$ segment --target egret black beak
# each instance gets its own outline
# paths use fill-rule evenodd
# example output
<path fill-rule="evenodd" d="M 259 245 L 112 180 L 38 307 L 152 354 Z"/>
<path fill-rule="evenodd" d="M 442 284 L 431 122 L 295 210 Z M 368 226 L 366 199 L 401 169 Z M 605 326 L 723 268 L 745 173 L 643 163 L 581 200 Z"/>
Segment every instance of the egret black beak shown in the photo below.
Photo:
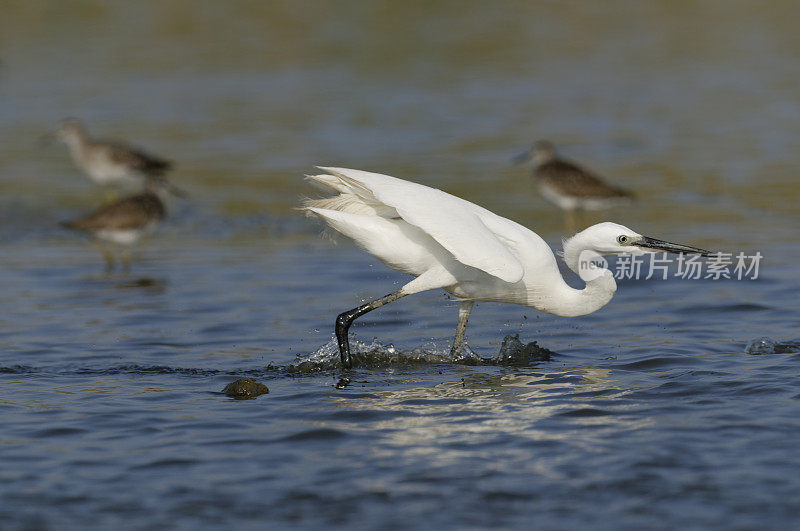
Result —
<path fill-rule="evenodd" d="M 531 160 L 532 154 L 530 150 L 519 154 L 513 157 L 511 161 L 513 165 L 520 165 L 526 163 Z"/>
<path fill-rule="evenodd" d="M 685 253 L 698 254 L 702 256 L 708 256 L 712 254 L 710 251 L 694 247 L 668 242 L 645 236 L 642 236 L 642 239 L 634 244 L 638 247 L 673 253 Z"/>

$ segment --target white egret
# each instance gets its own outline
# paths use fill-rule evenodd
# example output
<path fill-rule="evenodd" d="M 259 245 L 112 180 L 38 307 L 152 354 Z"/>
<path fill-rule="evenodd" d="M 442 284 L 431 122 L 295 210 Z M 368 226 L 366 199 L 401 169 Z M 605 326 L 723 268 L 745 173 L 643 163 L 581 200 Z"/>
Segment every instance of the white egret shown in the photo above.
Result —
<path fill-rule="evenodd" d="M 305 200 L 302 208 L 310 215 L 318 217 L 335 230 L 351 238 L 360 246 L 390 267 L 417 277 L 394 292 L 342 313 L 335 320 L 335 329 L 343 367 L 351 367 L 348 333 L 351 324 L 357 317 L 404 296 L 440 287 L 460 299 L 459 316 L 452 351 L 456 350 L 464 339 L 467 322 L 475 301 L 504 302 L 528 306 L 543 312 L 569 317 L 589 314 L 605 306 L 615 294 L 616 284 L 612 273 L 604 267 L 588 278 L 583 289 L 572 288 L 561 277 L 553 252 L 540 236 L 519 224 L 472 203 L 437 189 L 385 175 L 344 168 L 318 167 L 327 174 L 307 176 L 309 182 L 330 195 L 326 198 Z M 621 225 L 605 222 L 588 228 L 564 242 L 564 259 L 568 267 L 577 273 L 584 251 L 602 255 L 620 253 L 640 254 L 658 251 L 707 255 L 705 250 L 649 238 Z"/>

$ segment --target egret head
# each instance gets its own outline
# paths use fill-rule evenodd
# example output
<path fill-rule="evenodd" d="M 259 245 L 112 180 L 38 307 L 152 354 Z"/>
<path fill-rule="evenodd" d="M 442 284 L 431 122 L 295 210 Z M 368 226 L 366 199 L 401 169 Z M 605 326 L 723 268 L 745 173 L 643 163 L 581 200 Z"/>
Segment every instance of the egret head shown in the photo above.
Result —
<path fill-rule="evenodd" d="M 638 255 L 649 253 L 661 252 L 698 254 L 702 256 L 709 256 L 710 252 L 703 249 L 669 242 L 642 235 L 624 226 L 610 222 L 604 222 L 592 226 L 577 234 L 565 243 L 565 249 L 570 242 L 579 239 L 581 246 L 585 249 L 591 249 L 601 254 L 631 254 Z"/>

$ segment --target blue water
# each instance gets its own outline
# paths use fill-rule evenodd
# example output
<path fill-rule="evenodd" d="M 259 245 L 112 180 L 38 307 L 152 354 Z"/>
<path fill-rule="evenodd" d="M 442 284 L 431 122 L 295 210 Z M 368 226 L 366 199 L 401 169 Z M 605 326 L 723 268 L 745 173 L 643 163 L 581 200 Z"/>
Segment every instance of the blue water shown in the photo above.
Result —
<path fill-rule="evenodd" d="M 610 525 L 661 527 L 689 526 L 790 527 L 796 516 L 800 466 L 795 453 L 800 417 L 800 389 L 797 384 L 800 347 L 782 353 L 746 354 L 749 337 L 793 330 L 792 318 L 779 304 L 749 302 L 751 294 L 780 300 L 781 269 L 749 284 L 678 281 L 623 284 L 609 308 L 583 319 L 557 318 L 514 306 L 478 304 L 469 327 L 470 346 L 480 355 L 492 356 L 508 332 L 555 350 L 554 359 L 525 368 L 442 364 L 394 365 L 353 370 L 348 388 L 335 389 L 339 371 L 289 374 L 286 367 L 322 347 L 320 359 L 335 357 L 330 328 L 335 311 L 352 305 L 358 291 L 380 293 L 403 277 L 380 268 L 358 251 L 311 240 L 284 247 L 238 248 L 234 264 L 219 253 L 184 247 L 154 248 L 130 277 L 86 272 L 98 263 L 94 255 L 56 246 L 52 251 L 68 263 L 23 267 L 12 260 L 1 305 L 3 362 L 0 372 L 3 502 L 0 515 L 12 527 L 183 527 L 288 525 L 448 526 L 595 526 L 599 515 Z M 433 292 L 407 298 L 364 318 L 354 328 L 356 338 L 369 344 L 374 336 L 404 353 L 421 346 L 445 354 L 456 316 L 456 304 Z M 247 375 L 267 384 L 271 393 L 250 401 L 232 400 L 219 392 L 228 382 Z M 377 345 L 376 360 L 390 347 Z"/>
<path fill-rule="evenodd" d="M 0 21 L 0 475 L 0 529 L 421 528 L 796 529 L 800 514 L 800 330 L 797 323 L 797 227 L 800 222 L 798 56 L 800 50 L 790 2 L 756 10 L 734 1 L 695 6 L 629 3 L 623 7 L 407 5 L 353 2 L 339 9 L 288 5 L 118 4 L 87 2 L 79 8 L 12 6 Z M 469 322 L 467 364 L 447 359 L 459 305 L 439 290 L 407 297 L 360 318 L 352 328 L 354 349 L 370 363 L 353 368 L 343 388 L 331 334 L 335 314 L 392 291 L 408 280 L 345 241 L 321 238 L 322 228 L 293 210 L 307 189 L 301 178 L 317 164 L 339 164 L 385 172 L 445 189 L 532 227 L 557 249 L 564 234 L 561 214 L 535 195 L 525 169 L 507 167 L 510 157 L 540 136 L 640 196 L 637 204 L 598 215 L 654 237 L 729 252 L 763 253 L 758 280 L 622 280 L 613 302 L 593 315 L 568 320 L 516 306 L 478 303 Z M 71 164 L 63 147 L 36 148 L 36 139 L 66 116 L 81 116 L 98 135 L 127 138 L 178 163 L 172 180 L 192 194 L 188 201 L 174 200 L 162 229 L 137 248 L 131 273 L 105 273 L 98 249 L 56 224 L 97 206 L 104 198 Z M 495 357 L 509 335 L 553 351 L 551 361 L 502 366 L 476 361 Z M 221 390 L 240 377 L 256 378 L 271 391 L 253 400 L 233 400 Z"/>

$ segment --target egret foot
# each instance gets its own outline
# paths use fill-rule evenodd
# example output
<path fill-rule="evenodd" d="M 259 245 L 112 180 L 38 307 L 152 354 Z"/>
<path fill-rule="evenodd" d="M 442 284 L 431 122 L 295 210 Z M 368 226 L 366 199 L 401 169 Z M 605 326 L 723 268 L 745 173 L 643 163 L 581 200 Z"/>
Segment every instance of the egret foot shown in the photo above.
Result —
<path fill-rule="evenodd" d="M 349 329 L 352 323 L 356 318 L 390 302 L 397 300 L 405 295 L 402 289 L 353 309 L 339 314 L 335 322 L 335 332 L 339 348 L 342 365 L 346 370 L 352 367 L 348 334 Z"/>

